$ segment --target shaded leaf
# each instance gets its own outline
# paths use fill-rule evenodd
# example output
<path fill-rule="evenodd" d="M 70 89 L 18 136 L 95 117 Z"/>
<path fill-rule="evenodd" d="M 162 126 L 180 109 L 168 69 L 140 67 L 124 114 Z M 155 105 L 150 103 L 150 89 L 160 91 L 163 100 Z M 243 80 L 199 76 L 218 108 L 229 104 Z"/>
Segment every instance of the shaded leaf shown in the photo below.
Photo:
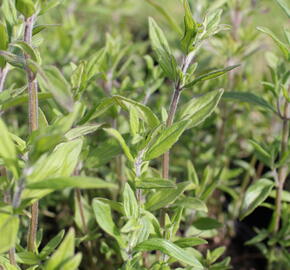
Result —
<path fill-rule="evenodd" d="M 255 210 L 259 205 L 263 203 L 270 194 L 274 186 L 273 182 L 267 179 L 261 179 L 250 185 L 250 186 L 247 190 L 244 197 L 241 208 L 240 215 L 240 219 L 243 219 Z"/>

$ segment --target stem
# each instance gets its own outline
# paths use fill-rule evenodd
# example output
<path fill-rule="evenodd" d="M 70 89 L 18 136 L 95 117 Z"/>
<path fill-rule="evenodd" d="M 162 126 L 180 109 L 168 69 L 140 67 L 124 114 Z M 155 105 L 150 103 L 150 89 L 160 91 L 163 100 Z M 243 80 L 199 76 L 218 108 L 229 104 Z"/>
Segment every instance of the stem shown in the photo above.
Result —
<path fill-rule="evenodd" d="M 279 229 L 279 225 L 281 216 L 282 202 L 282 194 L 284 186 L 288 171 L 288 165 L 284 165 L 279 169 L 278 174 L 278 180 L 276 192 L 275 211 L 274 216 L 274 220 L 273 233 L 277 233 Z M 289 118 L 290 114 L 290 107 L 288 102 L 286 100 L 286 103 L 284 109 L 284 115 L 285 119 L 283 121 L 282 136 L 280 157 L 282 158 L 287 151 L 288 147 L 289 129 L 289 120 L 286 119 Z"/>
<path fill-rule="evenodd" d="M 4 85 L 9 69 L 8 65 L 6 64 L 7 65 L 3 68 L 0 68 L 0 94 L 4 89 Z"/>
<path fill-rule="evenodd" d="M 38 90 L 37 81 L 33 72 L 29 68 L 27 64 L 26 69 L 28 84 L 29 106 L 29 127 L 30 133 L 38 129 Z M 35 247 L 36 236 L 38 224 L 38 214 L 39 210 L 38 201 L 31 206 L 31 217 L 28 235 L 28 251 L 34 251 Z M 32 31 L 35 19 L 35 15 L 34 15 L 26 19 L 25 18 L 24 41 L 29 45 L 31 45 L 32 35 Z M 24 54 L 26 61 L 27 61 L 31 58 L 28 54 Z"/>
<path fill-rule="evenodd" d="M 167 127 L 170 127 L 173 123 L 177 108 L 178 103 L 180 98 L 180 89 L 179 84 L 178 84 L 174 91 L 172 98 L 170 107 L 169 112 L 168 118 L 166 124 Z M 164 179 L 168 179 L 169 175 L 169 167 L 170 153 L 169 151 L 165 153 L 164 153 L 163 157 L 162 168 L 162 176 Z"/>

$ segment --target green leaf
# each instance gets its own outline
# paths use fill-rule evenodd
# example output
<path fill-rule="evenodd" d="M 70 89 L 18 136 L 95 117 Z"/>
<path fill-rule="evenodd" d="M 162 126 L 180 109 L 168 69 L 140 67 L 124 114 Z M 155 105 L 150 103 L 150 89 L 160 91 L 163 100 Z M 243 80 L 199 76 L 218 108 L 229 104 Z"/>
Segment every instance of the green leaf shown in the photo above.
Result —
<path fill-rule="evenodd" d="M 136 219 L 138 218 L 139 214 L 139 208 L 135 195 L 130 186 L 127 182 L 125 185 L 125 187 L 123 193 L 123 204 L 125 213 L 128 219 L 132 217 Z"/>
<path fill-rule="evenodd" d="M 131 133 L 133 136 L 139 133 L 139 123 L 138 114 L 136 108 L 132 106 L 131 108 L 130 106 L 129 113 L 129 117 L 130 127 Z"/>
<path fill-rule="evenodd" d="M 16 8 L 25 18 L 29 18 L 30 17 L 34 14 L 36 10 L 35 9 L 34 4 L 32 0 L 16 0 Z"/>
<path fill-rule="evenodd" d="M 240 102 L 246 102 L 255 105 L 259 106 L 269 111 L 275 112 L 275 110 L 272 106 L 272 105 L 268 103 L 265 99 L 254 94 L 250 92 L 237 92 L 232 91 L 228 92 L 225 92 L 222 97 L 223 99 L 230 100 L 236 100 Z"/>
<path fill-rule="evenodd" d="M 33 167 L 33 170 L 31 174 L 27 176 L 27 185 L 43 181 L 44 179 L 61 177 L 65 178 L 70 176 L 74 170 L 77 164 L 79 155 L 81 151 L 82 147 L 82 139 L 77 139 L 72 141 L 67 142 L 57 145 L 53 152 L 49 154 L 47 153 L 41 156 L 36 162 Z M 50 190 L 35 190 L 25 189 L 23 193 L 22 199 L 40 198 L 46 195 L 52 191 Z"/>
<path fill-rule="evenodd" d="M 288 46 L 283 42 L 279 39 L 278 38 L 271 30 L 265 27 L 257 27 L 258 30 L 266 34 L 271 37 L 274 42 L 275 42 L 283 54 L 286 60 L 290 59 L 289 58 L 289 46 Z"/>
<path fill-rule="evenodd" d="M 104 113 L 109 109 L 115 104 L 115 100 L 114 99 L 110 97 L 111 98 L 104 98 L 96 107 L 96 108 L 86 115 L 81 121 L 82 124 L 86 122 L 94 119 L 98 117 Z"/>
<path fill-rule="evenodd" d="M 182 88 L 188 88 L 192 87 L 197 83 L 199 82 L 208 80 L 213 79 L 225 74 L 226 73 L 238 67 L 240 65 L 235 65 L 224 68 L 218 69 L 217 69 L 208 73 L 201 75 L 196 78 L 192 81 L 183 86 Z"/>
<path fill-rule="evenodd" d="M 134 162 L 134 159 L 130 151 L 130 150 L 122 136 L 118 131 L 112 128 L 105 128 L 104 130 L 110 134 L 112 136 L 117 139 L 117 140 L 120 144 L 125 154 L 130 161 Z"/>
<path fill-rule="evenodd" d="M 243 219 L 255 210 L 259 205 L 263 203 L 270 194 L 274 185 L 274 184 L 271 180 L 265 179 L 261 179 L 250 185 L 250 186 L 247 190 L 244 197 L 241 208 L 240 215 L 240 219 L 242 220 Z"/>
<path fill-rule="evenodd" d="M 37 54 L 34 49 L 30 45 L 23 41 L 16 41 L 11 44 L 11 45 L 20 49 L 26 54 L 29 55 L 29 56 L 33 61 L 38 62 Z"/>
<path fill-rule="evenodd" d="M 175 20 L 169 15 L 165 8 L 155 2 L 154 2 L 151 0 L 146 0 L 149 4 L 153 6 L 167 21 L 171 26 L 173 30 L 175 30 L 177 34 L 182 34 L 182 32 L 179 26 Z"/>
<path fill-rule="evenodd" d="M 211 218 L 206 217 L 203 217 L 199 218 L 191 224 L 199 230 L 210 230 L 219 228 L 223 225 L 216 220 Z"/>
<path fill-rule="evenodd" d="M 166 75 L 167 76 L 173 80 L 177 79 L 177 65 L 176 61 L 171 52 L 169 45 L 165 36 L 162 30 L 161 29 L 154 20 L 153 18 L 149 18 L 149 33 L 152 47 L 156 55 L 157 60 Z"/>
<path fill-rule="evenodd" d="M 92 204 L 96 220 L 99 225 L 104 231 L 110 235 L 115 238 L 120 245 L 121 247 L 125 247 L 119 231 L 112 219 L 111 210 L 109 205 L 95 198 Z"/>
<path fill-rule="evenodd" d="M 145 209 L 149 211 L 153 211 L 159 209 L 168 205 L 174 202 L 184 191 L 190 183 L 188 180 L 187 182 L 183 182 L 178 184 L 176 189 L 163 189 L 159 191 L 158 191 L 151 196 L 145 204 Z"/>
<path fill-rule="evenodd" d="M 67 233 L 67 235 L 59 247 L 49 260 L 47 262 L 45 265 L 44 270 L 48 270 L 63 269 L 62 266 L 63 264 L 74 256 L 75 235 L 75 233 L 73 229 L 69 229 L 71 230 Z"/>
<path fill-rule="evenodd" d="M 14 143 L 8 130 L 3 120 L 0 117 L 0 131 L 1 129 L 0 138 L 0 157 L 1 157 L 5 160 L 16 160 L 16 151 Z"/>
<path fill-rule="evenodd" d="M 144 160 L 151 160 L 158 157 L 166 152 L 177 142 L 179 138 L 186 128 L 189 122 L 188 120 L 183 120 L 173 124 L 172 126 L 168 127 L 165 128 L 157 138 L 153 144 L 149 147 L 145 154 Z"/>
<path fill-rule="evenodd" d="M 187 251 L 183 249 L 171 242 L 167 240 L 160 238 L 154 238 L 145 241 L 137 245 L 134 249 L 134 251 L 138 252 L 139 251 L 151 251 L 158 250 L 168 255 L 169 256 L 174 258 L 181 262 L 194 267 L 194 269 L 203 269 L 203 267 L 199 261 L 191 254 L 187 253 Z"/>
<path fill-rule="evenodd" d="M 275 0 L 285 13 L 288 17 L 289 19 L 290 17 L 290 10 L 286 2 L 284 1 L 286 0 Z M 288 3 L 289 5 L 289 2 Z"/>
<path fill-rule="evenodd" d="M 197 198 L 189 197 L 184 197 L 175 202 L 175 205 L 180 206 L 186 208 L 192 209 L 196 211 L 199 211 L 208 212 L 208 210 L 206 204 L 201 200 Z"/>
<path fill-rule="evenodd" d="M 41 88 L 47 92 L 51 93 L 55 99 L 57 103 L 67 110 L 68 112 L 72 111 L 74 106 L 73 105 L 74 103 L 71 91 L 71 88 L 69 84 L 61 73 L 56 67 L 52 66 L 48 67 L 47 67 L 42 71 L 44 72 L 40 72 L 38 77 Z"/>
<path fill-rule="evenodd" d="M 118 188 L 115 184 L 107 182 L 95 177 L 76 176 L 72 176 L 70 177 L 66 177 L 48 178 L 41 181 L 29 184 L 27 186 L 28 189 L 43 189 L 60 190 L 66 188 L 71 188 L 90 189 L 111 188 Z"/>
<path fill-rule="evenodd" d="M 0 21 L 0 50 L 7 50 L 9 41 L 9 38 L 7 33 L 6 26 L 2 23 Z M 0 55 L 0 68 L 6 67 L 5 66 L 6 62 L 2 55 L 1 57 Z"/>
<path fill-rule="evenodd" d="M 159 178 L 143 178 L 140 180 L 136 180 L 135 183 L 136 188 L 143 189 L 155 189 L 172 188 L 176 188 L 176 187 L 175 183 L 171 180 Z"/>
<path fill-rule="evenodd" d="M 261 161 L 267 165 L 267 166 L 272 167 L 272 157 L 271 153 L 269 153 L 266 148 L 260 145 L 256 142 L 252 140 L 249 140 L 249 141 L 254 148 L 255 149 L 255 153 L 260 161 Z"/>
<path fill-rule="evenodd" d="M 65 231 L 63 230 L 61 231 L 47 243 L 41 251 L 39 255 L 42 259 L 44 259 L 54 251 L 61 241 L 62 240 L 65 233 Z"/>
<path fill-rule="evenodd" d="M 24 251 L 25 252 L 20 252 L 16 254 L 16 261 L 21 264 L 33 265 L 38 264 L 40 263 L 40 259 L 37 255 L 32 252 Z"/>
<path fill-rule="evenodd" d="M 184 10 L 185 8 L 184 24 L 185 30 L 184 28 L 184 33 L 181 43 L 183 49 L 186 54 L 193 50 L 194 46 L 193 46 L 195 39 L 196 36 L 198 32 L 198 26 L 194 19 L 190 9 L 190 7 L 187 0 L 183 0 Z"/>
<path fill-rule="evenodd" d="M 190 237 L 188 238 L 184 237 L 179 239 L 175 241 L 174 240 L 174 244 L 178 245 L 179 247 L 184 248 L 191 247 L 199 245 L 207 244 L 209 242 L 204 239 L 196 237 Z"/>
<path fill-rule="evenodd" d="M 133 108 L 135 112 L 141 120 L 145 121 L 148 124 L 149 128 L 153 128 L 157 126 L 160 122 L 158 118 L 152 111 L 150 108 L 142 104 L 122 96 L 114 95 L 113 98 L 115 102 L 115 104 L 120 106 L 127 111 L 129 111 Z"/>
<path fill-rule="evenodd" d="M 9 259 L 8 259 L 3 256 L 4 257 L 0 256 L 0 266 L 2 266 L 3 270 L 20 270 L 20 268 L 15 266 L 11 264 L 10 265 Z"/>
<path fill-rule="evenodd" d="M 28 94 L 24 94 L 19 96 L 13 97 L 5 102 L 6 103 L 1 104 L 1 110 L 3 110 L 5 111 L 12 108 L 20 105 L 27 104 L 29 98 Z M 39 93 L 38 95 L 38 99 L 39 101 L 46 100 L 52 98 L 52 95 L 49 93 Z"/>
<path fill-rule="evenodd" d="M 178 119 L 183 120 L 189 120 L 191 121 L 187 127 L 187 128 L 191 128 L 200 124 L 213 113 L 219 102 L 224 92 L 223 89 L 219 89 L 221 90 L 212 91 L 201 96 L 196 98 L 191 99 L 188 103 L 181 107 L 180 112 L 178 115 Z"/>
<path fill-rule="evenodd" d="M 14 247 L 17 239 L 17 235 L 19 226 L 19 219 L 17 216 L 8 214 L 6 213 L 0 213 L 0 236 L 1 234 L 0 241 L 0 254 L 3 253 L 7 252 L 11 247 Z"/>
<path fill-rule="evenodd" d="M 82 126 L 76 127 L 68 131 L 65 135 L 65 137 L 69 140 L 73 140 L 79 137 L 87 135 L 96 131 L 102 124 L 91 124 L 93 125 Z"/>

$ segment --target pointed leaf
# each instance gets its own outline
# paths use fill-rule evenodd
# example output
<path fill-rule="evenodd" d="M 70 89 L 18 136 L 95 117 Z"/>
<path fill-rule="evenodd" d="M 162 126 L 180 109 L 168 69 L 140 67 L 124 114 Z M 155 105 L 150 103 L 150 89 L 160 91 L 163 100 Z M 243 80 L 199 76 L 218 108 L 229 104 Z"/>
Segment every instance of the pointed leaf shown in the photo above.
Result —
<path fill-rule="evenodd" d="M 166 152 L 177 142 L 179 138 L 186 128 L 189 121 L 187 120 L 183 120 L 173 124 L 172 126 L 168 127 L 165 128 L 157 138 L 155 142 L 148 149 L 145 154 L 144 160 L 151 160 L 158 157 Z"/>
<path fill-rule="evenodd" d="M 241 219 L 243 219 L 255 210 L 259 205 L 263 203 L 270 194 L 274 186 L 273 182 L 267 179 L 261 179 L 250 185 L 245 194 L 243 202 L 241 207 L 240 218 Z"/>
<path fill-rule="evenodd" d="M 208 80 L 213 79 L 225 74 L 226 73 L 238 67 L 240 65 L 234 65 L 225 68 L 217 69 L 208 73 L 201 75 L 196 78 L 195 79 L 184 86 L 182 87 L 184 88 L 188 88 L 192 87 L 197 83 L 199 82 Z"/>
<path fill-rule="evenodd" d="M 169 256 L 174 258 L 181 262 L 194 267 L 194 269 L 203 269 L 203 267 L 199 261 L 191 254 L 187 253 L 187 251 L 183 249 L 171 242 L 167 240 L 160 238 L 154 238 L 145 241 L 137 245 L 134 249 L 134 251 L 151 251 L 158 250 L 168 255 Z"/>
<path fill-rule="evenodd" d="M 183 193 L 186 188 L 190 183 L 191 182 L 184 182 L 177 184 L 177 189 L 163 189 L 159 191 L 158 191 L 151 196 L 145 204 L 145 206 L 146 210 L 153 211 L 159 209 L 168 205 L 172 203 Z"/>
<path fill-rule="evenodd" d="M 176 61 L 171 52 L 169 45 L 165 36 L 162 30 L 161 29 L 154 20 L 153 18 L 149 18 L 149 33 L 152 47 L 156 55 L 157 60 L 159 63 L 165 74 L 170 78 L 174 80 L 177 78 L 177 65 Z"/>

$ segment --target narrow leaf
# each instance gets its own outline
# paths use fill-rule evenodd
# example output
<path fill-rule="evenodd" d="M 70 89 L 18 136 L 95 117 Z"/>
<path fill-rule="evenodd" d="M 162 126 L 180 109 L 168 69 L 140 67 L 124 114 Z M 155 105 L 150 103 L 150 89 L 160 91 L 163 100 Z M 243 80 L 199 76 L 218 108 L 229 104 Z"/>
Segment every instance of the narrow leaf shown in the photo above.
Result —
<path fill-rule="evenodd" d="M 240 215 L 240 219 L 243 219 L 251 213 L 261 204 L 265 201 L 265 200 L 270 194 L 274 186 L 273 182 L 267 179 L 261 179 L 250 185 L 245 194 L 244 199 L 242 203 Z"/>
<path fill-rule="evenodd" d="M 191 254 L 188 254 L 186 251 L 175 244 L 167 240 L 160 238 L 154 238 L 145 241 L 137 245 L 134 249 L 134 251 L 151 251 L 158 250 L 168 255 L 169 256 L 174 258 L 181 262 L 194 267 L 194 269 L 203 269 L 203 267 L 199 261 Z"/>

